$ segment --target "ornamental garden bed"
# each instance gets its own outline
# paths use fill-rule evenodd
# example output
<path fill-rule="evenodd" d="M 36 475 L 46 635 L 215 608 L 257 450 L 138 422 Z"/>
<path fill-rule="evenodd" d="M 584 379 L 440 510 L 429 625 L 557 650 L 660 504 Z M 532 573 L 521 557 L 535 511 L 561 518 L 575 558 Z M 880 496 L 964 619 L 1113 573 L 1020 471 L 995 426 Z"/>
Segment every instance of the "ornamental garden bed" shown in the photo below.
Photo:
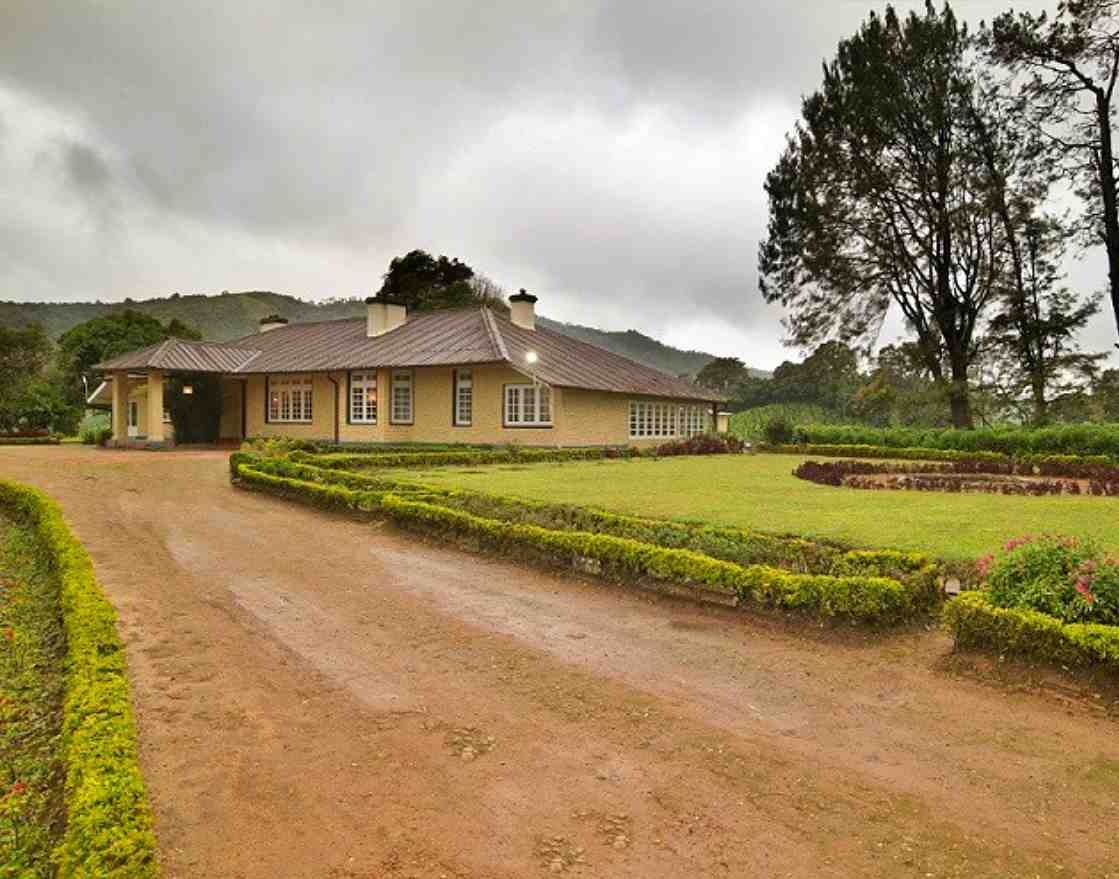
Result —
<path fill-rule="evenodd" d="M 911 463 L 904 462 L 882 463 L 852 460 L 825 462 L 805 461 L 792 472 L 798 478 L 824 485 L 861 489 L 955 492 L 975 492 L 1010 495 L 1058 495 L 1119 496 L 1119 468 L 1100 464 L 1049 460 L 1041 462 L 965 460 L 959 461 Z"/>

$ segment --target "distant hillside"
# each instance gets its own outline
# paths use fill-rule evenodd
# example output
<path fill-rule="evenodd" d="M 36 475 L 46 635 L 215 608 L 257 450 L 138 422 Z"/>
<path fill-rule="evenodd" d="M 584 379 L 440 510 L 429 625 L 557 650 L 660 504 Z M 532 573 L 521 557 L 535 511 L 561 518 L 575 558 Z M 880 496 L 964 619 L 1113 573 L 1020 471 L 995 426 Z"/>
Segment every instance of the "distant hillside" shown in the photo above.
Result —
<path fill-rule="evenodd" d="M 216 295 L 176 294 L 166 297 L 116 303 L 24 303 L 0 301 L 0 326 L 15 328 L 38 322 L 54 339 L 76 324 L 111 312 L 132 309 L 152 316 L 165 323 L 176 318 L 199 330 L 205 340 L 226 341 L 256 332 L 260 318 L 276 313 L 292 322 L 317 321 L 362 316 L 366 307 L 361 299 L 344 299 L 310 302 L 291 296 L 264 291 L 250 291 Z M 558 322 L 540 317 L 542 326 L 596 345 L 673 375 L 694 374 L 714 357 L 710 353 L 675 349 L 637 331 L 609 332 L 589 327 Z"/>

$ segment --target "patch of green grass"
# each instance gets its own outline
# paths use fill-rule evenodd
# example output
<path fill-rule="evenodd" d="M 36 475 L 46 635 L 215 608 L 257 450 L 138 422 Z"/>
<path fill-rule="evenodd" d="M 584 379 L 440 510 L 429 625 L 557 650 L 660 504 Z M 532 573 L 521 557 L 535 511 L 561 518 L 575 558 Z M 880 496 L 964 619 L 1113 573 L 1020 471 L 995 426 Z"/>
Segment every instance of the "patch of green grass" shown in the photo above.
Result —
<path fill-rule="evenodd" d="M 60 737 L 65 643 L 57 581 L 37 556 L 28 530 L 0 521 L 0 876 L 33 879 L 57 875 L 50 855 L 61 835 L 64 818 L 63 792 L 64 778 Z"/>
<path fill-rule="evenodd" d="M 941 558 L 969 560 L 991 552 L 1011 538 L 1025 534 L 1058 533 L 1092 538 L 1108 550 L 1119 550 L 1119 499 L 1098 497 L 1022 497 L 980 494 L 860 490 L 817 485 L 792 477 L 792 470 L 805 459 L 798 456 L 757 454 L 527 465 L 516 473 L 494 467 L 465 471 L 454 468 L 393 472 L 393 476 L 444 486 L 456 486 L 551 502 L 580 504 L 624 513 L 730 525 L 778 533 L 839 540 L 860 546 L 922 551 Z"/>

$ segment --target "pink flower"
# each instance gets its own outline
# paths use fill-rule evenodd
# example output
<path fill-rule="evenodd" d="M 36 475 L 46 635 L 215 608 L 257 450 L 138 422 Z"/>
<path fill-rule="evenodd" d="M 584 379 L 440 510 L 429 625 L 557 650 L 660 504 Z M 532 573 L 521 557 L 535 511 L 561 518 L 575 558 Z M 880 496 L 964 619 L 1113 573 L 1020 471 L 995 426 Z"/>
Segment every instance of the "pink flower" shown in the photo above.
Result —
<path fill-rule="evenodd" d="M 994 556 L 989 554 L 976 561 L 976 566 L 980 579 L 985 579 L 988 575 L 991 566 L 994 560 Z"/>

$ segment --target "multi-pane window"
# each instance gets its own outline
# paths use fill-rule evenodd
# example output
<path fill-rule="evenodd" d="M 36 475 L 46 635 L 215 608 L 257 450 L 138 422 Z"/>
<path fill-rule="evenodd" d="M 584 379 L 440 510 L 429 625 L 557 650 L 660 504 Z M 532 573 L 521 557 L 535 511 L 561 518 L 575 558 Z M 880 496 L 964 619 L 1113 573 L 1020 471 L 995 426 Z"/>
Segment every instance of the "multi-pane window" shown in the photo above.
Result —
<path fill-rule="evenodd" d="M 459 426 L 470 426 L 472 422 L 473 398 L 473 391 L 472 370 L 455 370 L 454 377 L 454 425 Z"/>
<path fill-rule="evenodd" d="M 506 426 L 552 426 L 551 393 L 547 386 L 526 384 L 524 385 L 506 385 L 504 395 L 504 422 Z"/>
<path fill-rule="evenodd" d="M 414 385 L 413 374 L 411 370 L 394 370 L 392 374 L 390 396 L 391 394 L 391 422 L 395 424 L 413 424 L 413 383 Z"/>
<path fill-rule="evenodd" d="M 270 377 L 268 381 L 269 389 L 269 421 L 275 423 L 311 423 L 312 417 L 313 379 L 309 376 L 285 375 Z"/>
<path fill-rule="evenodd" d="M 706 432 L 708 428 L 708 418 L 705 406 L 683 406 L 675 403 L 644 401 L 631 401 L 629 412 L 629 438 L 670 438 L 679 436 L 688 437 Z"/>
<path fill-rule="evenodd" d="M 374 370 L 370 372 L 355 372 L 350 374 L 350 422 L 357 424 L 377 424 L 377 374 Z"/>

